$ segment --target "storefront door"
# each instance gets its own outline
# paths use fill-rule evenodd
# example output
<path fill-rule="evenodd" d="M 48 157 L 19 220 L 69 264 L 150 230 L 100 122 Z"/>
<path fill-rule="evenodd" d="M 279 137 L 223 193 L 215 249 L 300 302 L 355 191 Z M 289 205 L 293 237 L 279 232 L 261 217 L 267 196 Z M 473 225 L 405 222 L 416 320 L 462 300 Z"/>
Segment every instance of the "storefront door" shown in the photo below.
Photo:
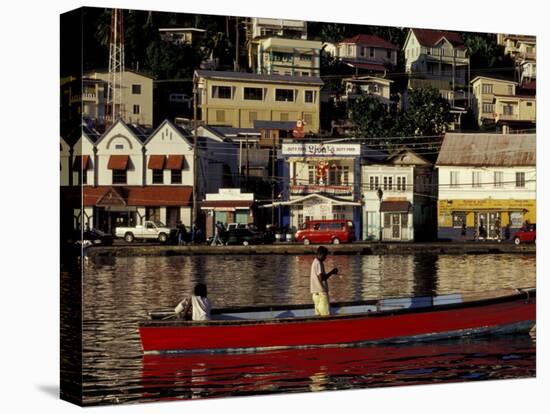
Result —
<path fill-rule="evenodd" d="M 400 239 L 401 237 L 401 223 L 400 219 L 401 215 L 399 214 L 391 214 L 391 221 L 392 235 L 392 239 Z"/>

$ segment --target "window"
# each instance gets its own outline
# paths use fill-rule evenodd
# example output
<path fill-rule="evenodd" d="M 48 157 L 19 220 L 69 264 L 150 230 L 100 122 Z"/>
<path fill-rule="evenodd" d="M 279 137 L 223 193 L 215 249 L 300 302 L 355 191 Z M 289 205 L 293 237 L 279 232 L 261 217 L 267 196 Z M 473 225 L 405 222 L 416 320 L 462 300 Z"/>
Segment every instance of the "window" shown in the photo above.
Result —
<path fill-rule="evenodd" d="M 248 115 L 249 115 L 249 122 L 253 123 L 253 122 L 257 120 L 258 118 L 257 112 L 251 111 L 250 111 Z"/>
<path fill-rule="evenodd" d="M 171 184 L 181 184 L 182 182 L 182 171 L 180 170 L 171 170 Z"/>
<path fill-rule="evenodd" d="M 154 169 L 152 172 L 152 183 L 155 184 L 163 184 L 163 179 L 164 171 L 162 170 Z"/>
<path fill-rule="evenodd" d="M 141 94 L 141 85 L 139 84 L 132 84 L 132 94 L 137 95 Z"/>
<path fill-rule="evenodd" d="M 280 120 L 283 121 L 288 121 L 289 119 L 289 114 L 287 113 L 280 113 Z"/>
<path fill-rule="evenodd" d="M 348 166 L 344 166 L 343 168 L 342 179 L 342 184 L 346 186 L 350 185 L 349 184 L 349 168 Z"/>
<path fill-rule="evenodd" d="M 311 184 L 315 184 L 315 168 L 313 165 L 309 165 L 308 168 L 308 183 Z"/>
<path fill-rule="evenodd" d="M 225 120 L 225 111 L 223 110 L 216 110 L 216 121 L 219 122 L 224 122 Z"/>
<path fill-rule="evenodd" d="M 516 172 L 516 187 L 525 187 L 525 172 Z"/>
<path fill-rule="evenodd" d="M 370 50 L 369 55 L 371 58 L 375 56 L 375 51 L 374 47 L 370 47 Z"/>
<path fill-rule="evenodd" d="M 116 144 L 115 147 L 116 150 L 122 150 L 124 149 L 124 145 L 122 144 Z"/>
<path fill-rule="evenodd" d="M 459 183 L 459 172 L 457 171 L 451 171 L 450 174 L 450 187 L 458 187 Z"/>
<path fill-rule="evenodd" d="M 127 171 L 125 170 L 118 170 L 114 169 L 113 171 L 112 169 L 112 183 L 115 184 L 126 184 L 127 182 Z"/>
<path fill-rule="evenodd" d="M 400 191 L 406 191 L 406 177 L 404 176 L 400 176 L 398 177 L 397 178 L 397 190 Z"/>
<path fill-rule="evenodd" d="M 310 73 L 308 72 L 301 72 L 301 75 L 304 76 L 310 76 Z"/>
<path fill-rule="evenodd" d="M 272 56 L 273 61 L 278 62 L 289 62 L 293 60 L 293 54 L 291 53 L 274 52 Z"/>
<path fill-rule="evenodd" d="M 133 107 L 133 114 L 140 114 L 140 105 L 138 105 L 134 104 Z"/>
<path fill-rule="evenodd" d="M 312 55 L 305 54 L 301 54 L 300 56 L 300 60 L 307 61 L 312 61 Z"/>
<path fill-rule="evenodd" d="M 407 228 L 408 226 L 408 213 L 401 213 L 401 228 Z"/>
<path fill-rule="evenodd" d="M 289 102 L 293 102 L 294 100 L 294 90 L 292 89 L 276 89 L 275 100 L 278 101 Z"/>
<path fill-rule="evenodd" d="M 453 212 L 452 215 L 453 228 L 462 228 L 463 223 L 466 224 L 466 213 L 464 212 Z"/>
<path fill-rule="evenodd" d="M 472 174 L 472 187 L 481 187 L 481 172 L 477 171 L 473 171 Z"/>
<path fill-rule="evenodd" d="M 482 93 L 485 94 L 492 94 L 493 92 L 493 85 L 491 84 L 482 84 Z"/>
<path fill-rule="evenodd" d="M 81 182 L 83 185 L 87 185 L 87 180 L 88 174 L 87 170 L 81 170 L 80 172 L 79 170 L 79 175 L 81 175 Z"/>
<path fill-rule="evenodd" d="M 517 212 L 510 212 L 510 223 L 511 227 L 521 227 L 523 224 L 523 212 L 519 211 L 515 211 Z"/>
<path fill-rule="evenodd" d="M 391 50 L 387 49 L 389 50 L 386 50 L 386 53 L 387 59 L 391 59 L 392 56 L 390 55 L 392 55 Z"/>
<path fill-rule="evenodd" d="M 311 114 L 304 114 L 304 119 L 303 119 L 306 125 L 311 125 L 313 122 L 313 118 Z"/>
<path fill-rule="evenodd" d="M 377 176 L 370 176 L 369 179 L 369 188 L 372 192 L 372 190 L 377 190 L 379 187 L 379 177 Z"/>
<path fill-rule="evenodd" d="M 532 102 L 528 102 L 527 101 L 526 106 L 531 107 L 532 106 Z"/>
<path fill-rule="evenodd" d="M 497 187 L 502 187 L 503 185 L 503 172 L 497 171 L 495 171 L 494 174 L 494 186 Z"/>
<path fill-rule="evenodd" d="M 513 87 L 512 85 L 508 85 L 507 90 L 508 88 L 508 95 L 513 95 Z"/>
<path fill-rule="evenodd" d="M 485 101 L 482 105 L 482 112 L 485 113 L 493 113 L 494 111 L 494 104 L 490 103 L 485 103 Z"/>
<path fill-rule="evenodd" d="M 339 176 L 339 172 L 340 168 L 336 166 L 335 166 L 329 169 L 329 179 L 328 184 L 331 185 L 339 185 L 340 183 Z"/>
<path fill-rule="evenodd" d="M 245 87 L 244 90 L 244 99 L 247 100 L 259 100 L 259 101 L 263 100 L 263 89 L 259 88 Z"/>
<path fill-rule="evenodd" d="M 386 190 L 390 190 L 390 192 L 393 188 L 393 177 L 389 176 L 384 176 L 383 179 L 383 189 Z"/>
<path fill-rule="evenodd" d="M 228 86 L 213 86 L 212 89 L 212 98 L 225 99 L 232 99 L 232 88 Z"/>
<path fill-rule="evenodd" d="M 506 115 L 512 115 L 514 114 L 513 105 L 509 104 L 505 104 L 507 105 L 503 105 L 503 114 Z"/>
<path fill-rule="evenodd" d="M 314 101 L 314 91 L 308 90 L 307 89 L 304 93 L 304 101 L 307 103 L 313 103 Z"/>

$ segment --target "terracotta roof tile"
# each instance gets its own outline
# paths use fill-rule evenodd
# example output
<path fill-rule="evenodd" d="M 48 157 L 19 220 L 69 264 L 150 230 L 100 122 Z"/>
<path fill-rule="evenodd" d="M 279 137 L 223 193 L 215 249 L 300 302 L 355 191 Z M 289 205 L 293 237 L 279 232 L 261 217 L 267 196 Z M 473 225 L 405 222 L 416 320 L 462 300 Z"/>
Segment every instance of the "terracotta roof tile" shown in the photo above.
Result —
<path fill-rule="evenodd" d="M 361 45 L 376 47 L 390 49 L 398 49 L 397 46 L 375 35 L 359 34 L 350 38 L 344 39 L 339 43 L 346 43 L 363 44 Z"/>
<path fill-rule="evenodd" d="M 460 49 L 464 49 L 464 42 L 459 32 L 439 30 L 425 29 L 416 29 L 412 29 L 412 30 L 420 44 L 424 46 L 435 46 L 443 37 L 449 41 L 453 46 Z"/>

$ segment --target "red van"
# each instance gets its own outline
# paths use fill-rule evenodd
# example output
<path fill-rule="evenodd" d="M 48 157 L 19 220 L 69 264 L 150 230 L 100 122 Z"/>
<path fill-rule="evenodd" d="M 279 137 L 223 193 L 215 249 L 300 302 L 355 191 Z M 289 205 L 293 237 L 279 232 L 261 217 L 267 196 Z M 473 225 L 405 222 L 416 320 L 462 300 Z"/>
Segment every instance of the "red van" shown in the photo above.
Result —
<path fill-rule="evenodd" d="M 328 243 L 337 244 L 350 242 L 355 240 L 355 230 L 352 221 L 339 219 L 341 220 L 316 220 L 306 221 L 297 232 L 295 236 L 297 241 L 305 244 L 316 243 Z"/>

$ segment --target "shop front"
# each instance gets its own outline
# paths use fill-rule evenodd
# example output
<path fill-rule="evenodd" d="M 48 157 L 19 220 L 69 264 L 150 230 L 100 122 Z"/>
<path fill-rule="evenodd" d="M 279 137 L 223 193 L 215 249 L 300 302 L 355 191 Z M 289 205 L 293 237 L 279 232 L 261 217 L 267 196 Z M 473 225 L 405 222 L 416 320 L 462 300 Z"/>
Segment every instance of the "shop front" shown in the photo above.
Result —
<path fill-rule="evenodd" d="M 206 237 L 213 236 L 216 223 L 221 222 L 226 228 L 230 223 L 245 224 L 256 224 L 254 193 L 241 193 L 240 189 L 226 188 L 221 188 L 218 193 L 207 193 L 205 199 L 201 204 L 201 210 L 206 211 Z"/>
<path fill-rule="evenodd" d="M 159 186 L 152 187 L 122 186 L 100 186 L 96 187 L 83 187 L 83 214 L 80 215 L 80 211 L 75 211 L 75 216 L 82 216 L 85 226 L 98 229 L 108 233 L 114 234 L 116 227 L 131 227 L 142 224 L 147 220 L 160 222 L 174 229 L 179 220 L 189 227 L 191 223 L 192 187 L 183 186 L 179 187 Z"/>
<path fill-rule="evenodd" d="M 456 240 L 508 240 L 512 233 L 520 229 L 525 222 L 536 223 L 536 200 L 505 200 L 487 199 L 485 200 L 439 200 L 438 205 L 438 238 Z"/>

